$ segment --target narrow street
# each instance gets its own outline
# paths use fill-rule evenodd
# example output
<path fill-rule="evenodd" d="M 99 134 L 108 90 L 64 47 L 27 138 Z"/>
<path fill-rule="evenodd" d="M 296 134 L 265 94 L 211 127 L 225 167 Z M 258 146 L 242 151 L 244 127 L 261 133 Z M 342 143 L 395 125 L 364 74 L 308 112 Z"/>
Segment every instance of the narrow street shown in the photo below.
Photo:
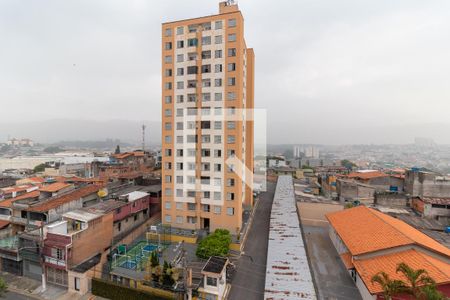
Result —
<path fill-rule="evenodd" d="M 267 257 L 270 216 L 276 183 L 268 182 L 267 187 L 268 191 L 260 194 L 259 199 L 260 203 L 257 206 L 252 224 L 249 230 L 243 253 L 236 263 L 236 273 L 233 279 L 228 299 L 233 300 L 243 299 L 248 300 L 258 300 L 263 298 L 264 293 L 266 265 Z"/>

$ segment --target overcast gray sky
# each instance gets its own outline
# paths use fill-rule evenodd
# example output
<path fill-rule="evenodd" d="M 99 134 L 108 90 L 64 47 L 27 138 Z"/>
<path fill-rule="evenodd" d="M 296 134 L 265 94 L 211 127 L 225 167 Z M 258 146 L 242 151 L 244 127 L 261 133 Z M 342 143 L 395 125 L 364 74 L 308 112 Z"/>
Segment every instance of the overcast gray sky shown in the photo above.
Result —
<path fill-rule="evenodd" d="M 245 32 L 248 46 L 254 47 L 256 55 L 256 107 L 268 109 L 269 143 L 340 143 L 339 133 L 343 133 L 342 143 L 383 142 L 383 136 L 393 128 L 404 128 L 392 134 L 401 142 L 408 142 L 415 134 L 406 128 L 408 124 L 437 123 L 448 123 L 450 108 L 450 1 L 376 0 L 371 1 L 323 0 L 243 0 L 238 2 L 245 19 Z M 58 118 L 108 120 L 114 119 L 160 121 L 160 22 L 218 13 L 218 1 L 208 0 L 44 0 L 36 1 L 14 0 L 0 0 L 0 122 L 45 120 Z M 448 133 L 437 135 L 431 130 L 419 134 L 434 137 L 439 142 L 450 143 Z M 371 137 L 364 134 L 366 126 L 374 133 Z"/>

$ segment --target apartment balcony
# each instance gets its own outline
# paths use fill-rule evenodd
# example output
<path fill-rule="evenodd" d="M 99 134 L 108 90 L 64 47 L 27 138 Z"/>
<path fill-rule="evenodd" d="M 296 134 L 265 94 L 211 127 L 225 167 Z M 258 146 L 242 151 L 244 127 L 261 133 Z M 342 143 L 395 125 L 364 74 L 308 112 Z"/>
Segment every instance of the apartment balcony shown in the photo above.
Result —
<path fill-rule="evenodd" d="M 44 256 L 45 263 L 53 265 L 59 267 L 66 267 L 66 261 L 64 260 L 51 257 L 47 256 Z"/>
<path fill-rule="evenodd" d="M 15 216 L 11 217 L 10 221 L 15 224 L 24 225 L 28 225 L 37 226 L 39 227 L 43 225 L 43 222 L 41 221 L 33 220 L 29 220 L 25 218 L 17 217 L 13 217 Z"/>

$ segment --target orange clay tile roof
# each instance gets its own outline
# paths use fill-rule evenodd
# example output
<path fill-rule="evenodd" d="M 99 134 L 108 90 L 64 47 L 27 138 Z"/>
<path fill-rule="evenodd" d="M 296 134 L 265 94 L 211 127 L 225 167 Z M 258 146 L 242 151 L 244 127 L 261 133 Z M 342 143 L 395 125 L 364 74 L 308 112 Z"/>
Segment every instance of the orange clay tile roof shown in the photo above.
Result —
<path fill-rule="evenodd" d="M 126 158 L 133 155 L 133 153 L 127 152 L 124 153 L 116 154 L 113 156 L 118 159 L 121 159 Z"/>
<path fill-rule="evenodd" d="M 378 171 L 371 171 L 367 172 L 353 172 L 347 175 L 348 178 L 358 178 L 364 180 L 372 179 L 375 178 L 388 176 L 388 175 L 382 172 Z"/>
<path fill-rule="evenodd" d="M 25 178 L 19 181 L 28 182 L 39 183 L 43 183 L 45 182 L 45 178 L 41 177 L 40 177 L 36 176 L 38 177 L 33 177 Z"/>
<path fill-rule="evenodd" d="M 401 273 L 397 273 L 396 270 L 398 264 L 403 262 L 405 263 L 414 269 L 425 269 L 436 282 L 438 284 L 450 283 L 450 275 L 449 264 L 432 257 L 422 252 L 412 249 L 408 250 L 361 260 L 355 259 L 353 262 L 356 270 L 368 289 L 372 294 L 382 292 L 382 288 L 378 283 L 371 284 L 371 278 L 380 271 L 387 273 L 392 280 L 400 280 L 407 282 L 406 278 Z"/>
<path fill-rule="evenodd" d="M 52 193 L 57 192 L 63 189 L 70 187 L 72 185 L 68 184 L 59 182 L 55 183 L 53 183 L 48 185 L 42 186 L 40 189 L 40 191 L 45 192 L 50 192 Z"/>
<path fill-rule="evenodd" d="M 6 194 L 6 193 L 10 193 L 15 192 L 28 190 L 26 189 L 33 187 L 34 185 L 29 184 L 25 184 L 23 185 L 8 187 L 0 189 L 2 191 Z"/>
<path fill-rule="evenodd" d="M 446 247 L 414 228 L 402 221 L 365 206 L 359 206 L 357 207 L 327 214 L 326 217 L 353 256 L 365 253 L 406 245 L 415 244 L 443 254 L 450 257 L 450 250 Z"/>
<path fill-rule="evenodd" d="M 340 254 L 340 256 L 344 264 L 347 269 L 351 269 L 355 267 L 354 266 L 352 260 L 352 256 L 349 251 L 344 253 Z"/>
<path fill-rule="evenodd" d="M 35 198 L 39 197 L 40 193 L 39 189 L 28 193 L 26 193 L 17 197 L 4 200 L 5 201 L 0 201 L 0 207 L 8 207 L 8 208 L 12 206 L 12 203 L 18 200 L 28 199 L 31 198 Z"/>
<path fill-rule="evenodd" d="M 45 212 L 69 202 L 74 201 L 92 194 L 98 192 L 102 187 L 102 185 L 87 185 L 89 186 L 82 187 L 78 189 L 71 191 L 63 195 L 58 196 L 54 198 L 51 198 L 46 201 L 38 203 L 32 206 L 27 210 L 31 211 L 40 212 Z"/>
<path fill-rule="evenodd" d="M 2 229 L 9 225 L 11 223 L 8 221 L 4 220 L 0 220 L 0 229 Z"/>

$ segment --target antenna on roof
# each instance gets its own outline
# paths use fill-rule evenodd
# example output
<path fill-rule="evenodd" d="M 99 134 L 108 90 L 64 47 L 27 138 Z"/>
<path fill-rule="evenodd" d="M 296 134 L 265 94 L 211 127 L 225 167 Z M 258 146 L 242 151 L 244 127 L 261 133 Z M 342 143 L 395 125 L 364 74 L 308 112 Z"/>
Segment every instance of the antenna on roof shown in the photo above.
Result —
<path fill-rule="evenodd" d="M 142 151 L 145 152 L 145 132 L 146 126 L 144 123 L 142 126 Z"/>

